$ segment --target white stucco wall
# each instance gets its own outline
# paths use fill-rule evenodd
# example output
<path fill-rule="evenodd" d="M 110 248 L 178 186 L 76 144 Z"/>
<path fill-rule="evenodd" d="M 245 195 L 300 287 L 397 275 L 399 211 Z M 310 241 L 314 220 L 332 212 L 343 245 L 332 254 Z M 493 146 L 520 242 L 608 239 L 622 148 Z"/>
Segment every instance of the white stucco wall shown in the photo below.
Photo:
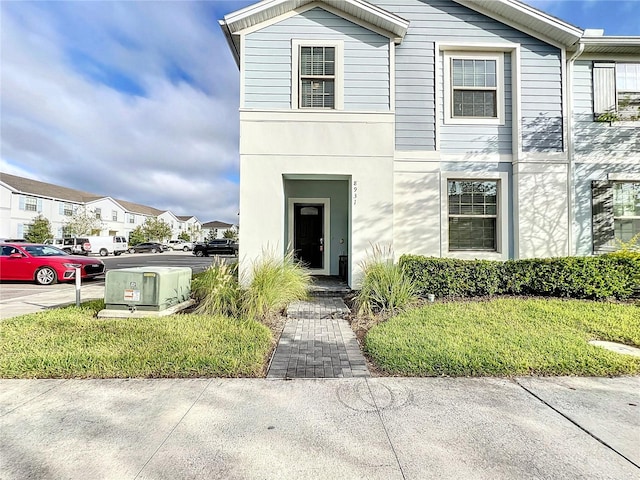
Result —
<path fill-rule="evenodd" d="M 260 257 L 265 247 L 281 253 L 286 247 L 284 178 L 315 179 L 339 178 L 351 180 L 350 217 L 351 222 L 349 259 L 352 271 L 351 286 L 358 286 L 360 279 L 360 266 L 373 244 L 390 245 L 393 240 L 393 170 L 394 127 L 392 114 L 358 114 L 339 112 L 267 112 L 241 111 L 240 124 L 241 181 L 240 188 L 240 276 L 247 283 L 251 263 Z"/>
<path fill-rule="evenodd" d="M 520 163 L 514 166 L 513 182 L 514 186 L 514 212 L 515 254 L 516 258 L 532 258 L 564 256 L 569 254 L 568 219 L 567 164 L 541 163 Z"/>

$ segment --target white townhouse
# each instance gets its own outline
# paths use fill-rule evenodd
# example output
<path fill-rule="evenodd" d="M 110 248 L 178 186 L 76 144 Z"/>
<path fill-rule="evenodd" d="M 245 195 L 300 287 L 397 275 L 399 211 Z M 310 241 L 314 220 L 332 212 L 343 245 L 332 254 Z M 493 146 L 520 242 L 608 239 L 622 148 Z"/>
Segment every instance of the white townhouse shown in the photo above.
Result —
<path fill-rule="evenodd" d="M 229 223 L 218 221 L 211 221 L 202 224 L 202 232 L 204 240 L 211 237 L 219 239 L 224 238 L 225 232 L 230 231 L 237 233 L 237 229 L 235 225 Z"/>
<path fill-rule="evenodd" d="M 637 111 L 639 90 L 640 37 L 609 37 L 581 29 L 516 0 L 265 0 L 225 16 L 220 22 L 240 71 L 240 270 L 243 275 L 268 244 L 284 252 L 290 249 L 318 275 L 337 275 L 346 263 L 349 285 L 358 288 L 362 263 L 375 244 L 391 245 L 396 255 L 410 253 L 430 256 L 496 260 L 591 254 L 640 232 L 640 132 Z"/>
<path fill-rule="evenodd" d="M 190 216 L 183 220 L 171 213 L 147 206 L 108 197 L 103 197 L 93 194 L 9 174 L 0 173 L 0 238 L 23 238 L 28 231 L 28 227 L 39 214 L 50 220 L 53 236 L 62 237 L 64 225 L 78 208 L 85 208 L 99 219 L 102 225 L 101 229 L 91 233 L 95 235 L 118 235 L 128 237 L 134 229 L 144 224 L 147 218 L 161 218 L 172 226 L 175 239 L 181 230 L 199 232 L 200 225 L 196 217 Z"/>

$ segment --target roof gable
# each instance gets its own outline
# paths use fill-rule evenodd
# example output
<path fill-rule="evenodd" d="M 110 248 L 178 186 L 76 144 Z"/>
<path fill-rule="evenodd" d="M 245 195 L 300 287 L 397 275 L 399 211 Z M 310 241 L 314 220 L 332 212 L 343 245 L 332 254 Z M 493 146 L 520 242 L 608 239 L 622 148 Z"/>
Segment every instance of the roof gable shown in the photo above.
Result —
<path fill-rule="evenodd" d="M 243 33 L 291 13 L 297 14 L 313 8 L 319 7 L 324 9 L 394 40 L 395 43 L 401 43 L 409 26 L 409 22 L 397 15 L 362 0 L 265 0 L 229 14 L 219 21 L 221 27 L 231 48 L 237 63 L 239 64 L 240 52 L 239 36 Z"/>
<path fill-rule="evenodd" d="M 386 35 L 397 43 L 401 43 L 409 27 L 409 22 L 397 15 L 363 0 L 263 0 L 255 4 L 227 15 L 219 22 L 228 41 L 237 63 L 239 64 L 240 50 L 239 37 L 245 32 L 292 12 L 298 13 L 311 8 L 320 7 L 366 26 L 376 28 L 378 32 Z M 583 30 L 548 14 L 516 0 L 450 0 L 527 33 L 542 40 L 552 42 L 557 46 L 572 47 L 582 38 Z"/>

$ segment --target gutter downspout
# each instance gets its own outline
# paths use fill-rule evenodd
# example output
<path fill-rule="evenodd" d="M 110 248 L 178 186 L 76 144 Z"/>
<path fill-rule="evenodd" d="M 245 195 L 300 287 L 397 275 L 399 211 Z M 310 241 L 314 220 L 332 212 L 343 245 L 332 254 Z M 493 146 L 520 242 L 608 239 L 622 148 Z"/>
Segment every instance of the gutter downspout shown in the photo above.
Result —
<path fill-rule="evenodd" d="M 575 195 L 574 190 L 575 185 L 574 172 L 574 146 L 573 91 L 573 68 L 575 60 L 583 53 L 585 47 L 583 43 L 578 43 L 578 49 L 567 61 L 567 107 L 569 111 L 567 113 L 567 152 L 568 156 L 567 177 L 568 209 L 568 256 L 575 255 L 573 227 L 575 219 L 574 200 Z"/>

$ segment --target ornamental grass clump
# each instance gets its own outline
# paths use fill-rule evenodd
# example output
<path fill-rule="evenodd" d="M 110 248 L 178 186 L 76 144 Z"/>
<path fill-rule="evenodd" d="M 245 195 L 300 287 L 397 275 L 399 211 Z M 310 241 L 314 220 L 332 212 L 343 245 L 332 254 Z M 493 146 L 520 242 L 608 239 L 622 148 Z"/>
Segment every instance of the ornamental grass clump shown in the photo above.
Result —
<path fill-rule="evenodd" d="M 216 258 L 212 264 L 207 270 L 195 277 L 192 283 L 192 293 L 194 298 L 198 304 L 194 313 L 205 315 L 222 315 L 232 317 L 237 316 L 241 311 L 241 297 L 242 293 L 238 282 L 237 269 L 237 264 L 228 265 L 222 260 Z"/>
<path fill-rule="evenodd" d="M 243 296 L 243 309 L 246 315 L 254 318 L 265 319 L 278 314 L 285 309 L 289 303 L 307 298 L 308 290 L 312 280 L 310 271 L 295 261 L 292 251 L 283 257 L 278 257 L 274 252 L 264 251 L 262 257 L 253 262 L 251 270 L 251 280 Z"/>
<path fill-rule="evenodd" d="M 418 291 L 413 281 L 406 275 L 402 266 L 393 262 L 393 256 L 390 248 L 384 249 L 379 246 L 374 246 L 372 255 L 362 263 L 363 279 L 361 288 L 356 298 L 357 311 L 359 315 L 371 315 L 375 313 L 394 315 L 415 304 L 418 298 Z"/>

